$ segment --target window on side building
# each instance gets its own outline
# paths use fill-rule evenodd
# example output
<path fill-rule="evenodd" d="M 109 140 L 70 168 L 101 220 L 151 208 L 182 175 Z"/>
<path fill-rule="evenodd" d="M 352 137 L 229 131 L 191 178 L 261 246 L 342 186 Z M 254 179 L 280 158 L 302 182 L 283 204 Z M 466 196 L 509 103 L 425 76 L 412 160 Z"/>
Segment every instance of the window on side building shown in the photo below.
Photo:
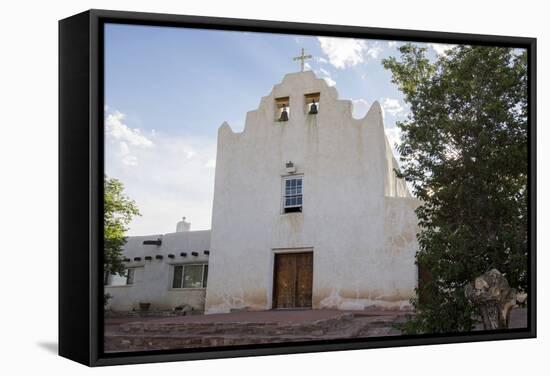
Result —
<path fill-rule="evenodd" d="M 135 269 L 136 268 L 129 268 L 128 270 L 127 268 L 126 281 L 126 285 L 131 285 L 134 283 Z"/>
<path fill-rule="evenodd" d="M 106 286 L 110 285 L 111 276 L 109 272 L 108 271 L 104 271 L 103 276 L 103 280 L 104 286 Z"/>
<path fill-rule="evenodd" d="M 206 264 L 187 264 L 183 265 L 175 265 L 174 268 L 172 288 L 205 288 L 207 283 L 208 265 Z"/>
<path fill-rule="evenodd" d="M 104 286 L 117 286 L 132 285 L 135 280 L 135 268 L 128 268 L 123 275 L 115 274 L 111 274 L 107 271 L 104 272 Z"/>

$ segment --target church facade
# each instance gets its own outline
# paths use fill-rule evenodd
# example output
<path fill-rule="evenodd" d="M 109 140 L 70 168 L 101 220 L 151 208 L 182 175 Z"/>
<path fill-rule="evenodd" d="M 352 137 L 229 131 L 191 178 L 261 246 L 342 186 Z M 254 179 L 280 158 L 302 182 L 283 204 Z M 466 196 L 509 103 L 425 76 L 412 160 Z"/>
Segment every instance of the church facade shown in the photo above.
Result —
<path fill-rule="evenodd" d="M 339 99 L 335 89 L 309 71 L 286 74 L 281 83 L 274 86 L 270 94 L 262 98 L 258 108 L 247 113 L 244 130 L 236 134 L 226 122 L 219 128 L 211 231 L 179 231 L 173 234 L 130 238 L 124 250 L 129 270 L 137 268 L 131 283 L 110 284 L 106 276 L 106 291 L 113 296 L 109 304 L 113 310 L 137 309 L 139 303 L 147 302 L 159 309 L 172 309 L 186 305 L 207 313 L 222 313 L 238 310 L 299 309 L 407 309 L 419 279 L 415 263 L 417 220 L 414 210 L 420 204 L 410 193 L 404 181 L 396 177 L 394 169 L 399 168 L 385 134 L 382 109 L 376 101 L 362 119 L 352 118 L 352 101 Z"/>

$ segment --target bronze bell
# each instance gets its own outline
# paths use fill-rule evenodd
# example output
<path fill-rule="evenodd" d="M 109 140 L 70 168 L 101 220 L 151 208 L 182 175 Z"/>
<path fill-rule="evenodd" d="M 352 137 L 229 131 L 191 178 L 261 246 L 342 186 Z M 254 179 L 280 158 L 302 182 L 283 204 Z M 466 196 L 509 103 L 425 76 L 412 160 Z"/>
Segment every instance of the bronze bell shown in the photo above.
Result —
<path fill-rule="evenodd" d="M 317 106 L 315 102 L 316 101 L 313 101 L 310 107 L 309 114 L 317 114 L 318 112 Z"/>
<path fill-rule="evenodd" d="M 288 113 L 286 109 L 286 106 L 284 106 L 280 116 L 279 121 L 288 121 L 289 117 L 288 119 Z"/>

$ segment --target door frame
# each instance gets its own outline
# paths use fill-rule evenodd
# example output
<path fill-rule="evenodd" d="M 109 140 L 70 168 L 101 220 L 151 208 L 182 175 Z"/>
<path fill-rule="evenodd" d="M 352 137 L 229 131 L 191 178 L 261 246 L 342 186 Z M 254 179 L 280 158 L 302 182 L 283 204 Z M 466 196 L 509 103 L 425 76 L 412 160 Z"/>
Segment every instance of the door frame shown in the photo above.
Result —
<path fill-rule="evenodd" d="M 271 282 L 271 292 L 269 305 L 271 310 L 283 310 L 286 308 L 276 308 L 275 305 L 276 284 L 275 277 L 276 279 L 275 267 L 276 269 L 275 259 L 277 254 L 307 253 L 312 253 L 312 308 L 289 308 L 292 309 L 313 309 L 313 289 L 315 281 L 315 262 L 314 247 L 295 247 L 293 248 L 272 248 L 272 254 L 270 259 L 271 265 L 271 271 L 272 275 L 270 280 Z"/>

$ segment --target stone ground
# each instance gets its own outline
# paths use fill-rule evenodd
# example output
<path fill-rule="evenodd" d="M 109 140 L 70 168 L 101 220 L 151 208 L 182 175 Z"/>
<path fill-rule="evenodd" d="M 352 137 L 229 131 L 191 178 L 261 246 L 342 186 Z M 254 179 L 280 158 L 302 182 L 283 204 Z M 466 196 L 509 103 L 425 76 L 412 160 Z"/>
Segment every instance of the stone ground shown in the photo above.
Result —
<path fill-rule="evenodd" d="M 273 311 L 239 312 L 223 314 L 180 316 L 118 316 L 105 318 L 105 329 L 104 346 L 105 352 L 117 352 L 151 350 L 160 350 L 190 348 L 308 341 L 336 339 L 362 338 L 401 335 L 400 331 L 394 328 L 395 324 L 404 322 L 410 312 L 396 311 L 348 311 L 326 310 L 278 310 Z M 526 310 L 514 310 L 511 319 L 511 327 L 526 327 Z"/>
<path fill-rule="evenodd" d="M 239 312 L 224 314 L 160 317 L 149 317 L 122 316 L 105 318 L 105 337 L 104 348 L 106 352 L 152 350 L 254 344 L 309 341 L 318 340 L 399 335 L 399 331 L 393 328 L 393 324 L 405 321 L 407 312 L 391 311 L 360 311 L 314 310 L 279 310 L 273 311 Z"/>

